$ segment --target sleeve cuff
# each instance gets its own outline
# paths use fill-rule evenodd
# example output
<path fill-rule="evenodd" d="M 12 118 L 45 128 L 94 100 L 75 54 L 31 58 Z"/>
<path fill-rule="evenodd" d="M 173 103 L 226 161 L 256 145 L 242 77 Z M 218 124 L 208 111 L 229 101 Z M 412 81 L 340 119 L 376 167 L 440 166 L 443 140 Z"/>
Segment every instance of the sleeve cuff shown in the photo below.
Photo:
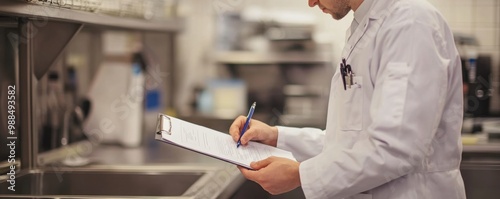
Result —
<path fill-rule="evenodd" d="M 322 188 L 323 187 L 325 186 L 323 182 L 322 177 L 320 174 L 319 176 L 317 172 L 319 169 L 315 166 L 320 165 L 322 165 L 315 160 L 320 157 L 316 157 L 307 160 L 301 163 L 299 167 L 299 174 L 301 182 L 301 186 L 304 194 L 308 199 L 311 198 L 328 198 Z"/>
<path fill-rule="evenodd" d="M 279 148 L 283 149 L 286 145 L 287 129 L 289 127 L 277 126 L 276 126 L 278 130 L 277 144 L 277 148 Z"/>

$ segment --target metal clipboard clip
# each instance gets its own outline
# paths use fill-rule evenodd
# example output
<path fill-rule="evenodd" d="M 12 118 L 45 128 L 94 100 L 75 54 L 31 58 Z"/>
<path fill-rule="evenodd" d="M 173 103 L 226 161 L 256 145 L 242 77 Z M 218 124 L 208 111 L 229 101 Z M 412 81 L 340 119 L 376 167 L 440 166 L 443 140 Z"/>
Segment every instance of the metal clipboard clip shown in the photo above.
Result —
<path fill-rule="evenodd" d="M 160 135 L 164 132 L 165 132 L 169 135 L 173 134 L 172 133 L 171 131 L 172 129 L 172 125 L 171 118 L 166 115 L 159 113 L 157 119 L 157 124 L 156 133 Z"/>

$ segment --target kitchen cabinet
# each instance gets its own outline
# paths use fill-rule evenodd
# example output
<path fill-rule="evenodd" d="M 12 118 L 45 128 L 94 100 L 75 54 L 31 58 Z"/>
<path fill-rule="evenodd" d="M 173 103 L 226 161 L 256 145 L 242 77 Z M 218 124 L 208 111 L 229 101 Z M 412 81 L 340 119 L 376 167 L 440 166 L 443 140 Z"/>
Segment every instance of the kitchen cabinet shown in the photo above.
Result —
<path fill-rule="evenodd" d="M 461 172 L 464 182 L 466 190 L 466 194 L 468 199 L 497 199 L 500 195 L 500 189 L 498 189 L 500 182 L 500 160 L 495 162 L 462 162 L 461 168 Z"/>
<path fill-rule="evenodd" d="M 500 189 L 498 189 L 498 185 L 500 185 L 500 143 L 487 143 L 489 144 L 464 146 L 464 151 L 462 156 L 461 169 L 462 177 L 463 177 L 466 190 L 467 199 L 497 199 L 500 195 Z"/>

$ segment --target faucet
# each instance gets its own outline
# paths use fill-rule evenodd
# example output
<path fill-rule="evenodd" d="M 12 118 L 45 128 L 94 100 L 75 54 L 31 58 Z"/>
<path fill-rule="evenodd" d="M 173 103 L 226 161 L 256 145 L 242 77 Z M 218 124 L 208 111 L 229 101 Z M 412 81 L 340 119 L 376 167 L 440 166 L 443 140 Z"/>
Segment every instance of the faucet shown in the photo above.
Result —
<path fill-rule="evenodd" d="M 64 114 L 63 125 L 63 131 L 61 139 L 61 144 L 64 148 L 69 142 L 69 133 L 71 130 L 72 124 L 74 124 L 78 125 L 78 128 L 82 128 L 82 125 L 88 114 L 90 107 L 89 105 L 84 105 L 86 104 L 90 104 L 89 100 L 85 99 L 82 103 L 82 105 L 74 106 L 74 108 L 67 108 Z M 71 119 L 73 118 L 74 120 Z"/>
<path fill-rule="evenodd" d="M 64 114 L 63 125 L 63 130 L 60 142 L 61 142 L 61 147 L 66 147 L 69 143 L 69 139 L 70 131 L 73 130 L 73 125 L 77 125 L 78 129 L 83 131 L 83 124 L 88 115 L 90 111 L 90 102 L 88 99 L 84 99 L 80 105 L 75 106 L 71 108 L 67 108 Z M 86 165 L 91 162 L 88 158 L 78 155 L 73 156 L 68 156 L 61 162 L 67 166 L 82 166 Z"/>

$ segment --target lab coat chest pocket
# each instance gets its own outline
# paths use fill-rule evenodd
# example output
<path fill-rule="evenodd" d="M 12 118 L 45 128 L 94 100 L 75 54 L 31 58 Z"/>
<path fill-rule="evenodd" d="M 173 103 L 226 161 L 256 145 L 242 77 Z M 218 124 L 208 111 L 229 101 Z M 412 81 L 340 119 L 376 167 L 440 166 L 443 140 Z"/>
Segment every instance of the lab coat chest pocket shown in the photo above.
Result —
<path fill-rule="evenodd" d="M 341 91 L 342 92 L 341 97 L 342 98 L 341 103 L 340 124 L 341 130 L 352 131 L 358 131 L 362 130 L 363 106 L 363 80 L 361 76 L 353 76 L 353 83 L 354 83 L 351 87 Z"/>

